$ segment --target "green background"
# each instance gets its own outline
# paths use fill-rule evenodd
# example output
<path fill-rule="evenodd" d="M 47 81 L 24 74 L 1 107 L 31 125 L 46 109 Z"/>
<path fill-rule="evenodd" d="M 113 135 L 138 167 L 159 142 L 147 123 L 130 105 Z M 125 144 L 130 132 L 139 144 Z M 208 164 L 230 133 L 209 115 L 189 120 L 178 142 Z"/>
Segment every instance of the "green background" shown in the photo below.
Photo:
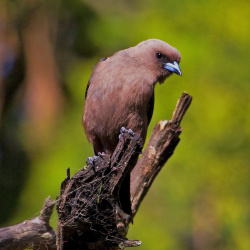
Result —
<path fill-rule="evenodd" d="M 142 240 L 141 250 L 194 249 L 250 249 L 250 169 L 249 165 L 250 113 L 249 91 L 250 77 L 250 4 L 248 0 L 236 1 L 227 0 L 193 1 L 176 0 L 102 1 L 75 1 L 62 1 L 61 5 L 75 17 L 76 33 L 73 45 L 77 55 L 72 61 L 68 61 L 62 74 L 70 99 L 62 116 L 57 122 L 57 126 L 46 146 L 30 154 L 31 164 L 14 211 L 3 226 L 14 224 L 37 215 L 41 208 L 45 198 L 50 195 L 55 199 L 59 192 L 60 183 L 66 176 L 66 170 L 69 166 L 72 174 L 84 166 L 86 157 L 93 155 L 92 146 L 87 142 L 81 123 L 85 89 L 93 67 L 102 56 L 110 56 L 116 51 L 135 45 L 141 41 L 151 38 L 156 38 L 166 41 L 178 49 L 183 57 L 180 64 L 183 76 L 174 75 L 163 84 L 156 86 L 154 114 L 148 132 L 148 139 L 154 125 L 160 120 L 170 119 L 177 100 L 185 90 L 193 97 L 193 101 L 181 125 L 183 129 L 180 142 L 171 158 L 155 180 L 140 208 L 129 231 L 128 238 Z M 56 228 L 56 217 L 55 212 L 50 223 Z M 21 134 L 21 138 L 25 141 L 25 136 Z M 73 34 L 68 32 L 68 37 Z"/>

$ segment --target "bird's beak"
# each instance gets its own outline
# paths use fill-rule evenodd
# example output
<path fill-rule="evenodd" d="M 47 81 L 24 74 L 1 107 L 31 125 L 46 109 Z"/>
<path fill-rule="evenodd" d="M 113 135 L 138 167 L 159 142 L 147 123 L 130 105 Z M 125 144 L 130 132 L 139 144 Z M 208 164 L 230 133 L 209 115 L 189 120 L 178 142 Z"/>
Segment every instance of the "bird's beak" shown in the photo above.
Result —
<path fill-rule="evenodd" d="M 169 62 L 164 64 L 164 68 L 168 70 L 181 76 L 182 75 L 181 70 L 178 63 L 175 61 L 172 63 Z"/>

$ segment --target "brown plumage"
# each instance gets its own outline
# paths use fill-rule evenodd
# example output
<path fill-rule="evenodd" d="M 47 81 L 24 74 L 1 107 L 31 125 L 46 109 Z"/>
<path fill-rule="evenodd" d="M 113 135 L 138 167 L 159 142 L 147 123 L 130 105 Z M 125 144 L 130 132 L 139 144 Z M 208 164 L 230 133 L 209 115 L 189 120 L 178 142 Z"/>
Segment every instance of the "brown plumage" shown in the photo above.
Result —
<path fill-rule="evenodd" d="M 134 133 L 140 135 L 145 142 L 148 126 L 152 117 L 154 102 L 154 85 L 158 82 L 163 83 L 167 77 L 173 73 L 173 72 L 182 75 L 178 64 L 181 58 L 180 54 L 175 48 L 160 40 L 156 39 L 150 39 L 140 43 L 134 47 L 117 52 L 111 57 L 101 59 L 93 71 L 86 90 L 85 98 L 86 98 L 83 116 L 83 123 L 88 140 L 93 144 L 95 155 L 99 152 L 103 152 L 107 154 L 112 154 L 118 142 L 121 127 L 128 129 L 132 129 Z"/>

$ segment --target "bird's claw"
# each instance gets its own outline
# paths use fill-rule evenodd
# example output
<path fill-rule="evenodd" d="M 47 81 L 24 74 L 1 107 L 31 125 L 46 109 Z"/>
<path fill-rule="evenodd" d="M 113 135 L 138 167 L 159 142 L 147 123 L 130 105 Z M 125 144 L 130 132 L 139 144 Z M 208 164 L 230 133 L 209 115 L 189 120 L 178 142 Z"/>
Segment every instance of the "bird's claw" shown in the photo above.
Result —
<path fill-rule="evenodd" d="M 120 132 L 122 134 L 126 132 L 124 131 L 127 131 L 125 127 L 121 127 Z"/>
<path fill-rule="evenodd" d="M 103 152 L 98 152 L 98 154 L 97 152 L 98 156 L 102 157 L 103 156 L 106 154 Z"/>
<path fill-rule="evenodd" d="M 133 131 L 134 130 L 129 129 L 128 132 L 131 136 L 134 136 L 135 135 Z"/>
<path fill-rule="evenodd" d="M 119 140 L 120 138 L 121 140 L 121 136 L 126 132 L 129 133 L 130 136 L 134 136 L 135 135 L 132 129 L 128 129 L 128 130 L 124 127 L 123 126 L 120 130 Z"/>
<path fill-rule="evenodd" d="M 87 165 L 91 165 L 93 168 L 95 166 L 95 162 L 98 158 L 98 156 L 92 156 L 94 157 L 89 157 L 86 159 L 86 163 Z"/>

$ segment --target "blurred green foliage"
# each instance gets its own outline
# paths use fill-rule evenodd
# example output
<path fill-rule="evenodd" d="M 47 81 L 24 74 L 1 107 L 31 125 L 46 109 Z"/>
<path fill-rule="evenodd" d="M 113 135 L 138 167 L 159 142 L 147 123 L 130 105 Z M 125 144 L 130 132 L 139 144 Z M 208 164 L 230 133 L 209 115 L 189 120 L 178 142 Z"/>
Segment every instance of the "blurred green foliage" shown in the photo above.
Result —
<path fill-rule="evenodd" d="M 60 183 L 66 177 L 66 170 L 69 166 L 72 174 L 84 166 L 86 157 L 93 155 L 92 147 L 86 140 L 81 123 L 81 117 L 84 104 L 84 92 L 93 67 L 101 57 L 110 55 L 118 50 L 133 46 L 143 40 L 150 38 L 159 38 L 176 47 L 182 54 L 181 68 L 183 73 L 182 77 L 172 76 L 164 84 L 156 86 L 156 100 L 154 114 L 148 132 L 149 137 L 153 127 L 159 120 L 170 119 L 177 100 L 184 90 L 193 96 L 193 101 L 182 123 L 183 131 L 180 142 L 174 154 L 157 178 L 130 227 L 128 239 L 140 239 L 143 243 L 139 249 L 147 250 L 156 249 L 160 250 L 173 249 L 212 249 L 243 250 L 250 249 L 250 151 L 250 104 L 249 100 L 250 66 L 249 58 L 250 54 L 250 2 L 246 0 L 236 2 L 231 0 L 209 1 L 160 0 L 120 1 L 74 1 L 61 2 L 70 6 L 71 15 L 75 15 L 77 31 L 75 49 L 80 56 L 68 62 L 63 77 L 71 98 L 64 115 L 58 122 L 53 138 L 44 150 L 33 154 L 28 179 L 23 190 L 16 211 L 7 224 L 16 223 L 36 215 L 41 208 L 45 198 L 50 195 L 55 199 L 59 192 Z M 80 12 L 82 5 L 88 6 L 92 14 L 88 18 Z M 85 51 L 85 41 L 92 45 L 91 54 Z M 56 215 L 53 216 L 52 225 L 56 228 Z M 80 36 L 82 29 L 84 36 Z M 68 34 L 74 36 L 74 32 Z"/>

